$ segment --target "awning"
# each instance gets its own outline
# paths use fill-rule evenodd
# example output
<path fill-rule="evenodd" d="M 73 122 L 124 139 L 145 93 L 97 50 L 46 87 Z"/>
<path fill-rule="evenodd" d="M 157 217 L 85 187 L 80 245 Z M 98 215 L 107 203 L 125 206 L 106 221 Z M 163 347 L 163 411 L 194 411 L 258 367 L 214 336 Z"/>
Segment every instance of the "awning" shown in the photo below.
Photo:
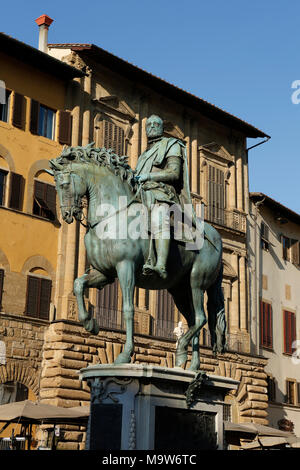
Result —
<path fill-rule="evenodd" d="M 34 402 L 26 399 L 25 401 L 15 402 L 3 405 L 0 406 L 0 422 L 28 423 L 39 424 L 43 423 L 58 424 L 65 424 L 72 423 L 85 424 L 88 418 L 90 410 L 89 406 L 76 407 L 72 408 L 64 408 L 38 402 L 39 401 Z"/>
<path fill-rule="evenodd" d="M 240 424 L 238 423 L 224 422 L 224 426 L 225 432 L 238 432 L 242 434 L 251 434 L 259 436 L 268 436 L 283 437 L 287 437 L 294 436 L 294 434 L 271 427 L 258 424 L 254 423 Z"/>

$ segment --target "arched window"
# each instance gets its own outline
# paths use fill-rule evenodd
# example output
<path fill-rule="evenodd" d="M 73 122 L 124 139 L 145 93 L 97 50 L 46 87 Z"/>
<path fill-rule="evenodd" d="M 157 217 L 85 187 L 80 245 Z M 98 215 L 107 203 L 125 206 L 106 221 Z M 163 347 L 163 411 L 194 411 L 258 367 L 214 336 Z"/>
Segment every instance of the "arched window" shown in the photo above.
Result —
<path fill-rule="evenodd" d="M 3 384 L 0 384 L 0 405 L 21 401 L 28 399 L 28 389 L 26 386 L 19 382 L 7 382 Z"/>
<path fill-rule="evenodd" d="M 56 220 L 56 189 L 53 183 L 53 179 L 45 172 L 41 172 L 34 178 L 34 185 L 33 206 L 32 213 L 39 216 L 49 220 Z"/>

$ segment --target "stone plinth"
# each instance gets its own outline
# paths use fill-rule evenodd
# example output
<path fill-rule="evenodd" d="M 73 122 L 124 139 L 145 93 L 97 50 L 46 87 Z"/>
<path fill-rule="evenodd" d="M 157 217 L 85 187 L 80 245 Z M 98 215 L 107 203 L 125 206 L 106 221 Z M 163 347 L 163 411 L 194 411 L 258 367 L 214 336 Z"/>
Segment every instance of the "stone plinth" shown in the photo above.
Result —
<path fill-rule="evenodd" d="M 87 381 L 91 389 L 91 410 L 86 442 L 86 448 L 92 450 L 174 450 L 183 449 L 190 450 L 223 449 L 223 400 L 229 390 L 236 390 L 239 382 L 229 378 L 213 375 L 204 377 L 199 388 L 194 380 L 198 374 L 178 368 L 170 368 L 137 364 L 116 365 L 108 364 L 97 364 L 80 370 L 80 379 Z"/>

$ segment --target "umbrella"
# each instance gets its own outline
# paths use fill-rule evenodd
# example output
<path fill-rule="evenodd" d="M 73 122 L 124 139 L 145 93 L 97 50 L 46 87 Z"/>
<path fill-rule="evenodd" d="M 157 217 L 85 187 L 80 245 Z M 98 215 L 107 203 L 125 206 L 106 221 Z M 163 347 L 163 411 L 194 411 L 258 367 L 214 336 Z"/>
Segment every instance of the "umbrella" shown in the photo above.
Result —
<path fill-rule="evenodd" d="M 62 424 L 73 423 L 84 423 L 87 419 L 89 415 L 89 406 L 85 406 L 72 408 L 64 408 L 38 402 L 34 402 L 26 399 L 25 401 L 15 402 L 3 405 L 0 406 L 0 422 L 16 422 L 21 423 L 28 422 L 37 424 L 42 422 L 55 424 L 58 423 Z"/>

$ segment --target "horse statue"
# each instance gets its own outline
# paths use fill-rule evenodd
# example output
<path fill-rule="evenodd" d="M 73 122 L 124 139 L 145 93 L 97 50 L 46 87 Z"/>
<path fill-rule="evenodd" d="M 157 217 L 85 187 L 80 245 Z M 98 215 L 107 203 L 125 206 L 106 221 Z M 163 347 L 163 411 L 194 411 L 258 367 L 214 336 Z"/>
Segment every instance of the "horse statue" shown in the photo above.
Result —
<path fill-rule="evenodd" d="M 97 211 L 100 205 L 106 204 L 113 208 L 115 214 L 126 213 L 127 226 L 135 222 L 137 215 L 130 212 L 132 202 L 139 200 L 133 171 L 127 162 L 127 157 L 117 155 L 110 149 L 94 148 L 93 143 L 83 147 L 65 147 L 59 157 L 51 160 L 49 173 L 54 176 L 63 220 L 69 224 L 75 219 L 83 221 L 82 199 L 85 195 L 89 204 L 86 219 L 88 229 L 84 239 L 88 259 L 91 266 L 90 270 L 74 281 L 74 292 L 77 298 L 79 320 L 90 334 L 98 334 L 99 327 L 96 321 L 86 309 L 84 301 L 84 290 L 91 287 L 101 289 L 118 278 L 122 293 L 122 307 L 126 328 L 126 341 L 122 351 L 115 360 L 115 364 L 130 363 L 134 351 L 133 330 L 134 302 L 134 286 L 145 289 L 167 289 L 172 296 L 177 307 L 187 321 L 188 329 L 178 342 L 174 365 L 184 367 L 187 360 L 189 343 L 192 342 L 192 355 L 190 370 L 198 371 L 200 366 L 199 351 L 199 339 L 200 331 L 207 321 L 204 309 L 204 292 L 207 292 L 208 324 L 214 353 L 225 351 L 226 329 L 223 292 L 221 287 L 222 277 L 222 243 L 220 235 L 211 225 L 204 223 L 204 230 L 208 237 L 204 241 L 201 249 L 187 250 L 184 243 L 172 239 L 167 264 L 167 275 L 164 280 L 155 275 L 145 277 L 142 268 L 149 251 L 149 237 L 127 238 L 99 237 L 99 225 L 106 218 Z M 124 228 L 124 218 L 115 217 L 117 231 Z M 130 202 L 120 210 L 119 201 L 121 196 Z"/>

